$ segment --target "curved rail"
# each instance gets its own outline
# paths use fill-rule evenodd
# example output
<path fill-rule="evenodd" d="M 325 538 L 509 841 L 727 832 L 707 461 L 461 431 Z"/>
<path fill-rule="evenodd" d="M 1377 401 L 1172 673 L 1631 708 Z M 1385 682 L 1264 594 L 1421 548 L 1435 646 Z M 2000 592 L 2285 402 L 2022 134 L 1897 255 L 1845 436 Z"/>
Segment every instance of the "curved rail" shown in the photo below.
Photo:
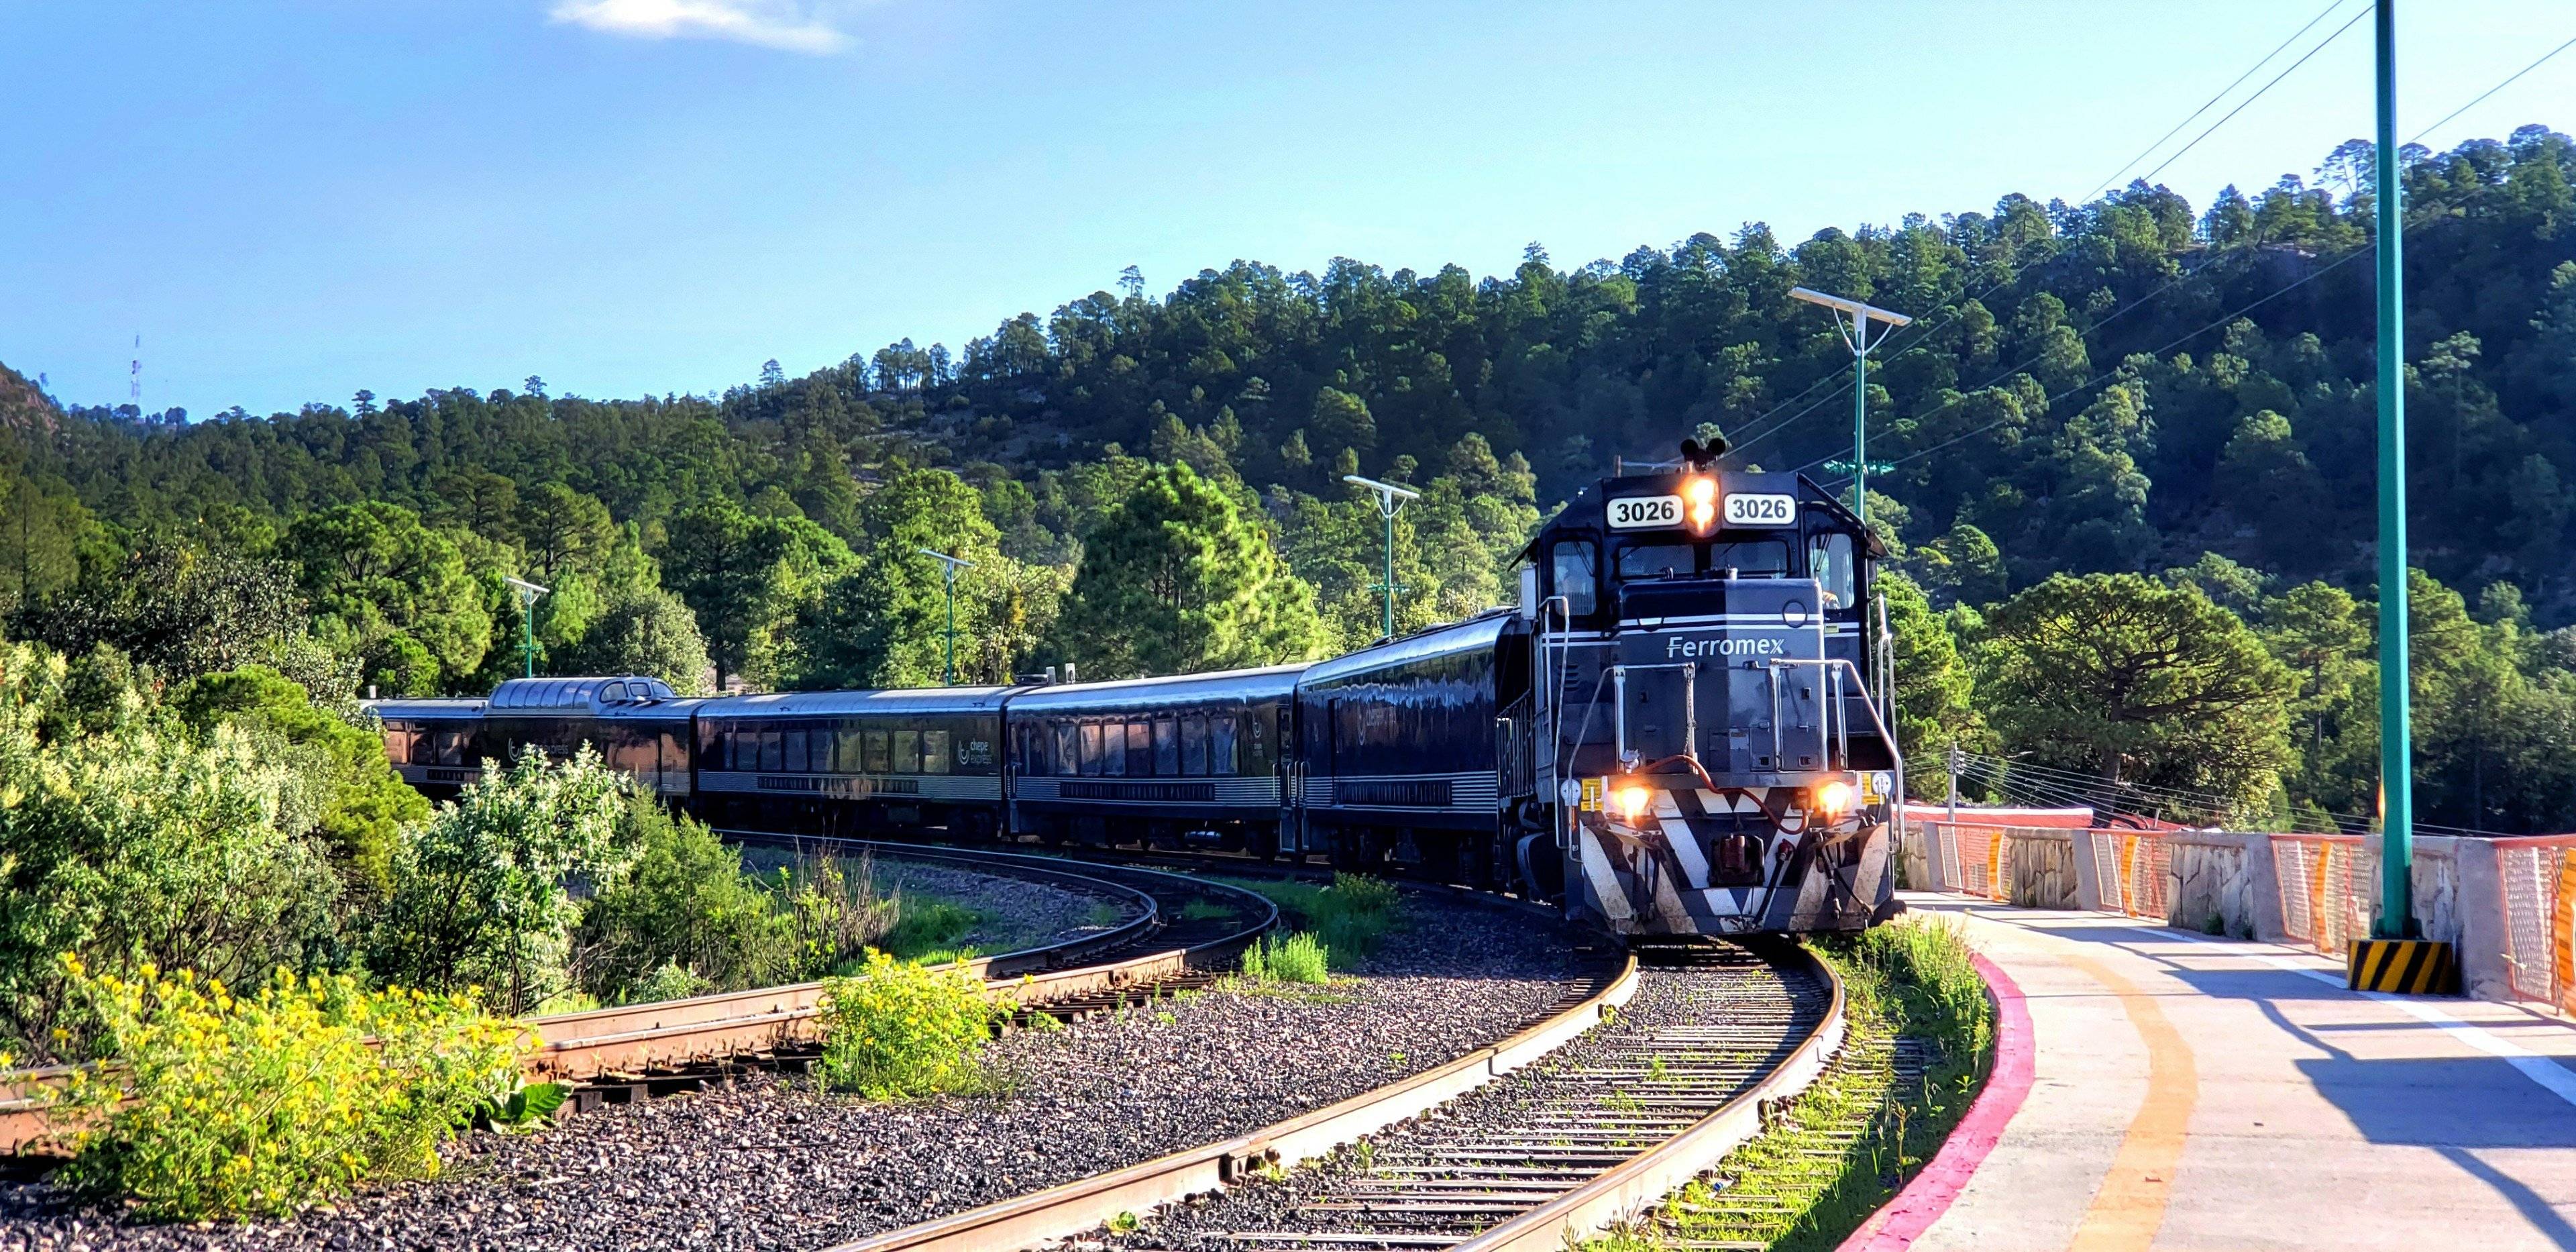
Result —
<path fill-rule="evenodd" d="M 1027 1247 L 1088 1232 L 1127 1212 L 1142 1215 L 1163 1204 L 1230 1184 L 1254 1169 L 1295 1164 L 1424 1112 L 1547 1055 L 1599 1024 L 1634 995 L 1640 979 L 1634 955 L 1597 991 L 1547 1020 L 1450 1064 L 1250 1134 L 838 1246 L 826 1252 L 950 1252 Z M 1830 988 L 1829 1007 L 1769 1072 L 1694 1124 L 1578 1185 L 1455 1245 L 1476 1252 L 1558 1252 L 1571 1239 L 1631 1219 L 1760 1131 L 1763 1106 L 1803 1091 L 1841 1044 L 1846 1007 L 1841 984 L 1821 961 L 1800 949 L 1798 959 Z"/>
<path fill-rule="evenodd" d="M 1027 1246 L 1088 1231 L 1123 1213 L 1144 1213 L 1166 1202 L 1217 1189 L 1259 1168 L 1295 1164 L 1423 1112 L 1537 1060 L 1596 1025 L 1633 996 L 1638 983 L 1637 961 L 1631 955 L 1605 984 L 1570 1007 L 1506 1039 L 1434 1069 L 1261 1130 L 1015 1198 L 831 1248 L 829 1252 L 977 1252 Z"/>
<path fill-rule="evenodd" d="M 939 863 L 1074 888 L 1125 900 L 1137 914 L 1111 929 L 1063 941 L 932 968 L 966 970 L 980 979 L 989 1002 L 1031 1005 L 1157 982 L 1189 970 L 1209 968 L 1230 959 L 1277 923 L 1277 906 L 1256 892 L 1160 871 L 1116 866 L 1087 866 L 1058 859 L 1003 853 L 964 853 L 855 840 L 814 840 L 899 860 Z M 817 1043 L 821 981 L 532 1018 L 543 1043 L 524 1065 L 531 1078 L 567 1082 L 648 1073 Z M 0 1153 L 22 1153 L 56 1136 L 43 1090 L 67 1078 L 76 1066 L 53 1066 L 0 1076 L 0 1088 L 14 1093 L 0 1103 Z M 1213 926 L 1181 926 L 1138 881 L 1176 893 L 1226 897 L 1239 905 L 1238 920 Z M 1113 961 L 1092 959 L 1141 947 L 1154 949 Z M 1152 945 L 1157 936 L 1170 936 L 1170 946 Z"/>

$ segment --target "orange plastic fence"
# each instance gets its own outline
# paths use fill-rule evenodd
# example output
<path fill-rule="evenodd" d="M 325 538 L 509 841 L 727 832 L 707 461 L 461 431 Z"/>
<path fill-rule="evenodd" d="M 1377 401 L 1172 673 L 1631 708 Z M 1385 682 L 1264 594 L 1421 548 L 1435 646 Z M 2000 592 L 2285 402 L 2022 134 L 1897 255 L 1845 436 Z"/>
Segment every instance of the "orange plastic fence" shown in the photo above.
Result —
<path fill-rule="evenodd" d="M 2329 955 L 2343 956 L 2351 940 L 2369 934 L 2369 903 L 2366 878 L 2357 872 L 2363 858 L 2363 837 L 2346 835 L 2275 834 L 2270 837 L 2280 892 L 2283 926 L 2287 936 Z"/>
<path fill-rule="evenodd" d="M 2001 902 L 2011 901 L 2013 828 L 1984 824 L 1929 822 L 1924 827 L 1940 836 L 1946 880 L 1953 890 Z"/>
<path fill-rule="evenodd" d="M 2576 874 L 2576 835 L 2496 838 L 2500 893 L 2506 943 L 2507 983 L 2512 996 L 2576 1014 L 2576 951 Z"/>

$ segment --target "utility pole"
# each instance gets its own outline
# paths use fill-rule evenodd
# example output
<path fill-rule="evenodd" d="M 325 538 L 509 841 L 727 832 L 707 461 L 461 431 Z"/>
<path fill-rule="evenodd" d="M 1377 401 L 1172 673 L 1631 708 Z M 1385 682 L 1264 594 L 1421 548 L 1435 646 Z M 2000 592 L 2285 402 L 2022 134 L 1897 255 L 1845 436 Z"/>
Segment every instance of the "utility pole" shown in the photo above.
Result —
<path fill-rule="evenodd" d="M 2395 115 L 2395 41 L 2393 0 L 2376 0 L 2376 180 L 2378 521 L 2382 825 L 2380 909 L 2372 931 L 2377 939 L 2400 939 L 2412 936 L 2411 881 L 2412 855 L 2408 567 L 2406 516 L 2402 261 L 2402 185 Z"/>
<path fill-rule="evenodd" d="M 972 568 L 973 562 L 920 547 L 916 552 L 941 562 L 947 605 L 947 625 L 945 655 L 944 684 L 953 686 L 956 682 L 955 656 L 956 634 L 956 609 L 954 583 L 957 571 L 961 568 Z"/>
<path fill-rule="evenodd" d="M 1838 329 L 1853 352 L 1855 363 L 1855 445 L 1851 471 L 1854 478 L 1856 515 L 1866 528 L 1866 476 L 1871 469 L 1866 450 L 1867 359 L 1870 349 L 1883 341 L 1891 330 L 1909 325 L 1913 318 L 1855 300 L 1827 294 L 1803 286 L 1791 288 L 1790 297 L 1834 311 Z M 1885 323 L 1876 340 L 1870 338 L 1870 322 Z M 1879 466 L 1883 472 L 1893 466 Z"/>
<path fill-rule="evenodd" d="M 537 599 L 550 593 L 550 589 L 516 577 L 505 576 L 505 583 L 521 598 L 523 611 L 523 652 L 524 676 L 533 678 L 534 645 L 533 640 L 533 606 Z"/>
<path fill-rule="evenodd" d="M 1394 634 L 1395 612 L 1395 596 L 1400 589 L 1393 579 L 1392 559 L 1393 541 L 1393 522 L 1404 502 L 1419 498 L 1420 492 L 1355 475 L 1345 475 L 1343 481 L 1376 492 L 1384 526 L 1384 575 L 1382 585 L 1384 593 L 1383 638 L 1392 638 Z"/>

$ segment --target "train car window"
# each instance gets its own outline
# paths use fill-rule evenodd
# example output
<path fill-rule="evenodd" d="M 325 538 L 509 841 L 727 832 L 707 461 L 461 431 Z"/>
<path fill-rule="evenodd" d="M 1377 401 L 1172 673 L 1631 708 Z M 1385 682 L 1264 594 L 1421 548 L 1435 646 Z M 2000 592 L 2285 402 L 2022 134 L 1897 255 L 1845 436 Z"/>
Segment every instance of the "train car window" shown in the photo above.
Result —
<path fill-rule="evenodd" d="M 920 733 L 914 730 L 906 729 L 892 732 L 893 771 L 899 773 L 920 773 Z"/>
<path fill-rule="evenodd" d="M 864 733 L 864 762 L 866 773 L 890 773 L 890 752 L 888 732 L 881 730 L 869 730 Z"/>
<path fill-rule="evenodd" d="M 1156 718 L 1153 724 L 1154 775 L 1162 777 L 1178 777 L 1181 773 L 1180 735 L 1177 721 L 1169 715 Z"/>
<path fill-rule="evenodd" d="M 1750 539 L 1731 542 L 1721 542 L 1710 545 L 1707 569 L 1715 576 L 1732 569 L 1738 577 L 1786 577 L 1790 571 L 1788 543 L 1779 539 Z"/>
<path fill-rule="evenodd" d="M 1690 577 L 1696 571 L 1696 554 L 1693 544 L 1632 544 L 1621 548 L 1617 558 L 1617 572 L 1622 581 L 1645 581 Z"/>
<path fill-rule="evenodd" d="M 1209 773 L 1216 776 L 1235 776 L 1241 772 L 1238 761 L 1238 724 L 1236 715 L 1231 712 L 1218 712 L 1209 717 Z"/>
<path fill-rule="evenodd" d="M 1103 723 L 1101 752 L 1103 776 L 1124 777 L 1128 772 L 1128 755 L 1126 739 L 1126 726 L 1124 722 Z"/>
<path fill-rule="evenodd" d="M 862 748 L 862 733 L 856 726 L 842 726 L 835 731 L 834 772 L 848 774 L 861 772 Z"/>
<path fill-rule="evenodd" d="M 945 774 L 951 772 L 951 732 L 944 729 L 931 729 L 922 731 L 922 771 L 931 774 Z"/>
<path fill-rule="evenodd" d="M 1190 714 L 1181 718 L 1179 724 L 1180 748 L 1180 773 L 1185 776 L 1205 776 L 1208 771 L 1208 720 L 1204 715 Z"/>
<path fill-rule="evenodd" d="M 783 730 L 784 746 L 784 760 L 781 768 L 797 772 L 808 771 L 811 759 L 811 736 L 809 730 L 803 727 L 794 727 Z"/>
<path fill-rule="evenodd" d="M 1598 607 L 1597 548 L 1589 541 L 1562 541 L 1550 548 L 1551 579 L 1555 594 L 1566 598 L 1570 615 L 1584 618 L 1596 612 Z"/>
<path fill-rule="evenodd" d="M 1099 724 L 1086 722 L 1079 726 L 1079 756 L 1080 774 L 1084 776 L 1100 776 L 1103 771 L 1103 754 L 1101 750 L 1101 728 Z M 1123 770 L 1123 742 L 1121 752 Z"/>
<path fill-rule="evenodd" d="M 679 732 L 673 730 L 661 732 L 659 754 L 661 768 L 667 781 L 675 783 L 686 781 L 687 762 Z"/>
<path fill-rule="evenodd" d="M 759 732 L 760 769 L 770 773 L 784 770 L 784 737 L 782 731 L 775 729 L 764 729 Z"/>
<path fill-rule="evenodd" d="M 1059 723 L 1054 726 L 1056 771 L 1059 776 L 1073 776 L 1080 772 L 1080 757 L 1077 747 L 1078 728 L 1071 723 Z"/>
<path fill-rule="evenodd" d="M 411 734 L 407 724 L 398 722 L 385 722 L 382 734 L 382 738 L 389 763 L 398 766 L 410 764 L 410 752 Z"/>
<path fill-rule="evenodd" d="M 1152 777 L 1152 737 L 1149 723 L 1138 721 L 1128 723 L 1126 731 L 1128 775 L 1138 777 Z"/>
<path fill-rule="evenodd" d="M 1849 608 L 1857 603 L 1853 536 L 1842 532 L 1826 532 L 1809 536 L 1808 552 L 1809 575 L 1821 583 L 1824 606 L 1828 608 Z"/>

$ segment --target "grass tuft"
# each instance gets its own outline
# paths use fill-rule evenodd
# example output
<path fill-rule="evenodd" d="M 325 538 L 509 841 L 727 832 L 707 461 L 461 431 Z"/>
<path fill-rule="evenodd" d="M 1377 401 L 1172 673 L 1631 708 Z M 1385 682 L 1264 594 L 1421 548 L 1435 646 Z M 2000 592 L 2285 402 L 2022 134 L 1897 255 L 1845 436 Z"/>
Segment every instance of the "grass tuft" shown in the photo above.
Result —
<path fill-rule="evenodd" d="M 1994 1027 L 1991 1008 L 1957 926 L 1908 920 L 1818 942 L 1815 949 L 1844 979 L 1848 1019 L 1847 1041 L 1825 1071 L 1765 1132 L 1732 1151 L 1714 1170 L 1667 1197 L 1646 1222 L 1587 1245 L 1591 1252 L 1659 1252 L 1671 1248 L 1719 1246 L 1787 1252 L 1833 1249 L 1930 1159 L 1972 1100 L 1990 1062 Z"/>
<path fill-rule="evenodd" d="M 1231 883 L 1270 898 L 1292 925 L 1312 933 L 1334 959 L 1334 968 L 1346 971 L 1375 953 L 1385 935 L 1403 920 L 1402 896 L 1393 885 L 1381 879 L 1343 872 L 1326 888 L 1303 882 L 1243 880 Z"/>
<path fill-rule="evenodd" d="M 1275 934 L 1264 935 L 1244 952 L 1241 965 L 1242 976 L 1256 983 L 1286 982 L 1319 985 L 1329 982 L 1329 950 L 1313 933 L 1300 932 L 1283 936 Z"/>

